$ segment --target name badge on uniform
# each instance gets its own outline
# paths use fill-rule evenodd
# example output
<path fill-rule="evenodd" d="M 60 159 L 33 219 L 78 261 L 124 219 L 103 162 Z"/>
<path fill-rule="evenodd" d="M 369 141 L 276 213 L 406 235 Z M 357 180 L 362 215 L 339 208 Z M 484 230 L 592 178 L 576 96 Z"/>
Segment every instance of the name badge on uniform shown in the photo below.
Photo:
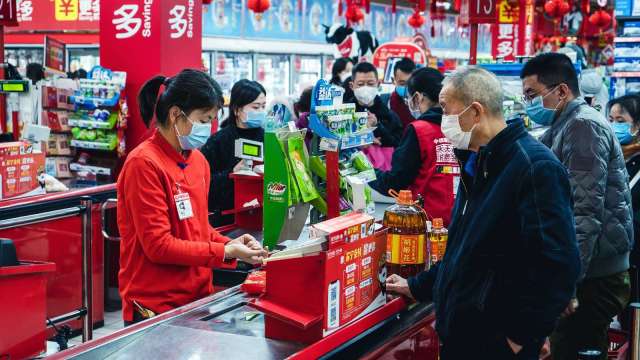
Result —
<path fill-rule="evenodd" d="M 184 220 L 193 217 L 192 205 L 191 204 L 189 194 L 185 192 L 177 194 L 173 196 L 175 201 L 179 219 Z"/>

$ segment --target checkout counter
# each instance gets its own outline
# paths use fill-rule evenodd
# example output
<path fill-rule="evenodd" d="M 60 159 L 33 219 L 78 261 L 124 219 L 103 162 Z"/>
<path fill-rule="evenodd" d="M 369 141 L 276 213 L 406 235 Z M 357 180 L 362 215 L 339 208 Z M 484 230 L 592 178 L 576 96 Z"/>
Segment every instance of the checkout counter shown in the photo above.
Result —
<path fill-rule="evenodd" d="M 431 304 L 415 304 L 408 307 L 402 298 L 396 298 L 374 311 L 316 342 L 308 345 L 292 342 L 273 340 L 265 337 L 265 315 L 247 304 L 252 299 L 234 287 L 145 321 L 128 327 L 110 335 L 53 355 L 51 359 L 153 358 L 188 359 L 202 358 L 209 359 L 322 359 L 345 358 L 385 359 L 410 358 L 430 360 L 438 358 L 438 340 L 434 328 L 435 317 Z"/>
<path fill-rule="evenodd" d="M 104 317 L 105 244 L 102 229 L 102 206 L 110 199 L 116 198 L 115 184 L 41 195 L 0 201 L 0 238 L 11 239 L 15 245 L 19 261 L 39 261 L 55 264 L 55 271 L 46 275 L 46 317 L 68 324 L 75 332 L 82 327 L 82 320 L 77 320 L 82 310 L 92 309 L 90 319 L 95 328 L 102 326 Z M 92 244 L 90 252 L 87 274 L 83 274 L 83 241 L 91 233 Z M 83 283 L 84 279 L 89 280 L 90 294 L 83 295 Z M 47 332 L 47 338 L 56 335 L 51 326 Z M 85 216 L 87 200 L 89 200 L 90 216 Z M 84 226 L 85 219 L 90 219 L 90 226 Z M 20 316 L 29 316 L 28 312 Z"/>

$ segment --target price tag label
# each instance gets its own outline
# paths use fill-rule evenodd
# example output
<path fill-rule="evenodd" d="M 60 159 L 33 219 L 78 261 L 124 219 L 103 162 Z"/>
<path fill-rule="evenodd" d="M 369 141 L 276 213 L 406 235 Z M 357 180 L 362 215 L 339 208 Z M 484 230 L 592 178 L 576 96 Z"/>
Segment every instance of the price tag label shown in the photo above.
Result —
<path fill-rule="evenodd" d="M 320 150 L 327 151 L 334 151 L 332 152 L 338 151 L 339 144 L 338 140 L 326 138 L 322 138 L 319 145 Z"/>

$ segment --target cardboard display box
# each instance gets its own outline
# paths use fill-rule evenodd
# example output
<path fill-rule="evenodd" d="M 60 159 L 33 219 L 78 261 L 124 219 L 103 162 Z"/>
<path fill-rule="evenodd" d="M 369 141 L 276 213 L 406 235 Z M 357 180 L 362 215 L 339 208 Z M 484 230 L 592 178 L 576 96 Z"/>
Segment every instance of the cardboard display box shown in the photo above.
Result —
<path fill-rule="evenodd" d="M 70 134 L 51 134 L 47 146 L 47 151 L 46 151 L 48 155 L 71 155 L 71 151 L 70 142 L 71 139 Z"/>
<path fill-rule="evenodd" d="M 312 343 L 384 305 L 386 300 L 383 290 L 386 279 L 386 229 L 353 242 L 343 244 L 331 249 L 297 257 L 285 257 L 280 260 L 269 261 L 266 266 L 266 292 L 259 298 L 250 304 L 265 313 L 265 334 L 268 338 L 305 343 Z"/>
<path fill-rule="evenodd" d="M 42 153 L 23 153 L 12 151 L 7 151 L 8 147 L 0 147 L 0 200 L 18 197 L 36 195 L 45 193 L 44 187 L 39 184 L 38 177 L 40 173 L 44 172 L 45 166 L 45 155 Z M 20 148 L 26 145 L 11 145 Z"/>
<path fill-rule="evenodd" d="M 330 249 L 343 244 L 357 241 L 361 239 L 372 235 L 374 227 L 374 218 L 366 213 L 354 212 L 347 215 L 334 218 L 314 225 L 310 229 L 310 238 L 327 238 Z"/>

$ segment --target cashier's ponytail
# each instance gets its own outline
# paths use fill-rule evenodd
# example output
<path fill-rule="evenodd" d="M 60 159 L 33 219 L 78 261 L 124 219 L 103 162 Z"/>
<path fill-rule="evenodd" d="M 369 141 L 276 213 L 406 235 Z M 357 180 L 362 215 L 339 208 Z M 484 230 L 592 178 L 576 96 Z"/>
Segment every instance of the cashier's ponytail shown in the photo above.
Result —
<path fill-rule="evenodd" d="M 155 114 L 157 125 L 165 126 L 168 119 L 169 109 L 173 106 L 178 106 L 187 116 L 195 109 L 208 110 L 222 107 L 224 102 L 221 89 L 217 82 L 207 74 L 199 70 L 185 69 L 175 76 L 170 78 L 163 76 L 156 76 L 146 82 L 141 89 L 138 95 L 138 99 L 140 114 L 145 125 L 149 127 Z M 164 85 L 164 89 L 160 94 L 160 88 Z"/>

